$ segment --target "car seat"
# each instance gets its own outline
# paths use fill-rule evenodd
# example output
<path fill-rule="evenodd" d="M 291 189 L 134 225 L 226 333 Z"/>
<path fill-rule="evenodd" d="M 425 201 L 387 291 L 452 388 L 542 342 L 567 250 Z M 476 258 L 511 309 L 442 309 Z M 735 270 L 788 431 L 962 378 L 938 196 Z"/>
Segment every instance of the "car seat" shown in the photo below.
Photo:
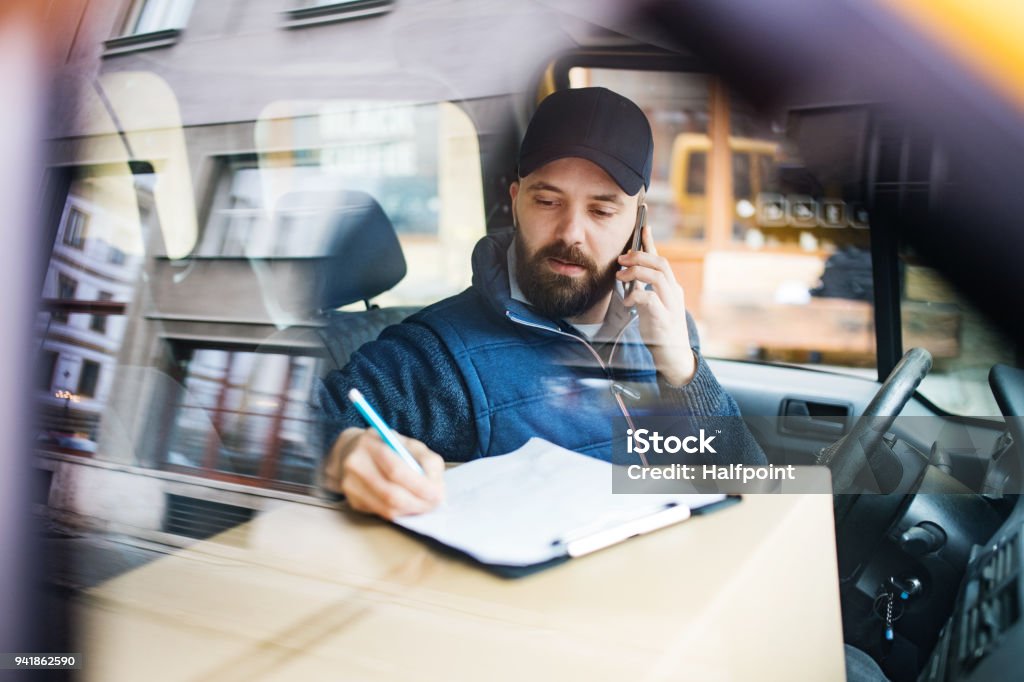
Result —
<path fill-rule="evenodd" d="M 322 325 L 317 332 L 328 354 L 326 371 L 345 366 L 353 352 L 366 342 L 374 340 L 386 326 L 400 322 L 419 308 L 413 307 L 380 307 L 371 300 L 391 289 L 401 281 L 407 272 L 406 263 L 393 225 L 377 201 L 366 192 L 346 191 L 338 194 L 335 215 L 326 238 L 325 255 L 318 260 L 313 298 Z M 342 311 L 337 308 L 362 301 L 364 310 Z"/>

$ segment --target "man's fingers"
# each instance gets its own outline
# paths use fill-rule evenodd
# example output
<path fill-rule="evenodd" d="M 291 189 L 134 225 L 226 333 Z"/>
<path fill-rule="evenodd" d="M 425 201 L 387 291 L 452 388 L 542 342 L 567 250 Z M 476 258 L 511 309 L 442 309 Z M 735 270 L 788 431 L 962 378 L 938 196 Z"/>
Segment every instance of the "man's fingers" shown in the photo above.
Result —
<path fill-rule="evenodd" d="M 631 265 L 616 271 L 616 276 L 623 281 L 629 281 L 634 279 L 638 279 L 646 283 L 655 284 L 661 281 L 667 281 L 666 274 L 653 268 L 636 265 Z"/>
<path fill-rule="evenodd" d="M 442 488 L 437 481 L 416 471 L 404 461 L 385 443 L 376 436 L 366 444 L 367 450 L 370 454 L 382 477 L 402 487 L 423 500 L 434 505 L 442 500 Z M 403 439 L 404 444 L 408 447 L 412 439 Z"/>
<path fill-rule="evenodd" d="M 342 478 L 342 464 L 340 455 L 333 450 L 329 453 L 327 462 L 324 471 L 323 484 L 326 489 L 335 493 L 340 493 L 340 489 Z"/>
<path fill-rule="evenodd" d="M 658 296 L 668 309 L 674 309 L 683 304 L 683 293 L 681 288 L 675 280 L 667 277 L 660 271 L 638 266 L 631 266 L 617 271 L 616 276 L 622 282 L 634 281 L 652 285 Z M 634 287 L 635 291 L 644 287 Z"/>
<path fill-rule="evenodd" d="M 630 251 L 618 257 L 618 264 L 625 267 L 634 266 L 639 266 L 652 269 L 661 272 L 667 277 L 675 279 L 675 275 L 668 260 L 654 253 L 649 253 L 642 251 Z"/>
<path fill-rule="evenodd" d="M 345 495 L 345 499 L 349 507 L 360 512 L 376 514 L 380 515 L 381 508 L 374 498 L 367 496 L 364 488 L 353 480 L 343 484 L 339 492 Z"/>
<path fill-rule="evenodd" d="M 425 444 L 417 440 L 405 437 L 404 443 L 409 451 L 413 455 L 423 468 L 426 473 L 428 478 L 437 484 L 442 494 L 444 490 L 444 481 L 445 463 L 443 458 L 438 454 L 429 449 Z"/>
<path fill-rule="evenodd" d="M 349 476 L 344 480 L 342 491 L 354 509 L 379 515 L 390 520 L 399 516 L 423 513 L 432 509 L 434 505 L 414 495 L 404 488 L 379 477 L 364 478 L 359 476 Z"/>
<path fill-rule="evenodd" d="M 398 436 L 421 465 L 427 475 L 415 470 L 390 448 L 375 432 L 364 429 L 348 429 L 339 436 L 331 450 L 324 469 L 325 484 L 328 489 L 344 494 L 353 509 L 376 514 L 389 519 L 408 514 L 423 513 L 435 507 L 443 498 L 443 459 L 419 441 Z"/>
<path fill-rule="evenodd" d="M 344 473 L 343 469 L 345 458 L 349 451 L 353 439 L 358 438 L 363 429 L 349 428 L 341 432 L 332 446 L 327 458 L 324 468 L 324 486 L 329 490 L 336 493 L 341 493 L 341 483 Z"/>
<path fill-rule="evenodd" d="M 627 307 L 636 307 L 647 310 L 653 313 L 659 313 L 666 308 L 657 293 L 651 290 L 647 290 L 640 287 L 634 287 L 633 291 L 623 299 L 623 304 Z M 652 309 L 656 306 L 657 310 Z"/>
<path fill-rule="evenodd" d="M 641 237 L 644 250 L 648 253 L 657 256 L 658 252 L 653 237 L 653 232 L 652 228 L 649 224 L 645 224 L 642 230 Z"/>

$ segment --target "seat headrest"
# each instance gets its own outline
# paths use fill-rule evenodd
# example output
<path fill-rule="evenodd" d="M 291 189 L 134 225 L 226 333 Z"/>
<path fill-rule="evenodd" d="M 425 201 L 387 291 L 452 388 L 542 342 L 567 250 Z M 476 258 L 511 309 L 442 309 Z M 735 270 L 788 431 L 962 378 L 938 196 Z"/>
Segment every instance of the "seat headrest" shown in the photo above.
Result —
<path fill-rule="evenodd" d="M 319 310 L 331 310 L 351 303 L 371 299 L 387 291 L 400 282 L 407 272 L 406 263 L 394 227 L 380 205 L 369 194 L 359 191 L 338 192 L 334 200 L 324 242 L 326 247 L 317 265 L 317 290 L 314 299 Z"/>

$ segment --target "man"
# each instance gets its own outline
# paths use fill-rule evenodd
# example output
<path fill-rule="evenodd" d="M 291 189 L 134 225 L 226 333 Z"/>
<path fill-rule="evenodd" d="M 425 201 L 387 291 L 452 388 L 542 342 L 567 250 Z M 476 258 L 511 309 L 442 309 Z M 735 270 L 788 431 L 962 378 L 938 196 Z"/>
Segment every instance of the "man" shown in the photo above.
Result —
<path fill-rule="evenodd" d="M 531 120 L 518 155 L 518 181 L 511 186 L 514 234 L 485 236 L 473 250 L 473 286 L 461 293 L 426 308 L 358 350 L 346 367 L 325 377 L 320 398 L 330 426 L 325 476 L 327 488 L 345 495 L 353 508 L 390 518 L 429 510 L 442 499 L 444 459 L 460 461 L 510 452 L 535 435 L 584 454 L 610 460 L 613 443 L 626 435 L 613 432 L 613 419 L 655 414 L 723 417 L 740 415 L 734 400 L 725 393 L 690 340 L 684 295 L 667 261 L 658 255 L 649 227 L 642 228 L 642 251 L 628 251 L 638 212 L 650 182 L 654 142 L 646 116 L 633 102 L 604 88 L 558 91 L 544 100 Z M 365 424 L 345 396 L 352 387 L 359 389 L 397 432 L 428 474 L 422 477 L 405 464 Z M 744 426 L 716 462 L 766 463 L 763 454 Z"/>

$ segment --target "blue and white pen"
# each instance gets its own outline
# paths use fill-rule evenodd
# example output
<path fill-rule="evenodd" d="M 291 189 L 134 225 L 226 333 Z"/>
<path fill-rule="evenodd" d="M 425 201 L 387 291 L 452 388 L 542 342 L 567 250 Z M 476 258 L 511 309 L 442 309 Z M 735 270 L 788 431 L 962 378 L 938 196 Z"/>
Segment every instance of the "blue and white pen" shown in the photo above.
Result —
<path fill-rule="evenodd" d="M 418 462 L 399 440 L 383 419 L 356 388 L 352 388 L 348 393 L 348 397 L 366 421 L 373 427 L 388 446 L 407 464 L 421 475 L 425 475 L 425 471 Z"/>

